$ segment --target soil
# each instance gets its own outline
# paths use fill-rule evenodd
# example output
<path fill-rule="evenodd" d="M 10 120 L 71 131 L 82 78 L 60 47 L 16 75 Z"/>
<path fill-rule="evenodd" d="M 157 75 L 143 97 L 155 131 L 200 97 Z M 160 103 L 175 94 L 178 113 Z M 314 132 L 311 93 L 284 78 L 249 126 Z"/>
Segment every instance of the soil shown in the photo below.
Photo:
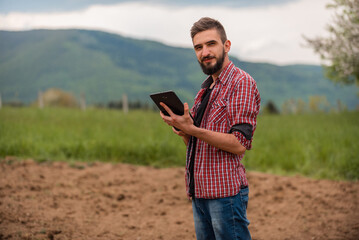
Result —
<path fill-rule="evenodd" d="M 17 160 L 9 157 L 0 161 L 0 239 L 116 239 L 153 240 L 162 239 L 176 240 L 195 239 L 191 203 L 187 198 L 185 192 L 183 168 L 156 169 L 156 168 L 123 164 L 95 163 L 70 164 L 62 162 L 50 162 L 38 163 L 31 160 Z M 248 218 L 251 223 L 249 227 L 253 239 L 262 240 L 298 239 L 302 240 L 359 239 L 359 183 L 311 179 L 299 176 L 286 177 L 248 171 L 247 175 L 250 183 L 250 198 L 248 208 Z"/>

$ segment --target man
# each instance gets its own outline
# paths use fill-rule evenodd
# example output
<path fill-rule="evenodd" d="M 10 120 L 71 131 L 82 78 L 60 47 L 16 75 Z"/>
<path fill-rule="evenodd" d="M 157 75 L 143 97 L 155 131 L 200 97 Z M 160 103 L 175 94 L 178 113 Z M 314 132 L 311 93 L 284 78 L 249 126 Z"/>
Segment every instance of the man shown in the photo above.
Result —
<path fill-rule="evenodd" d="M 246 216 L 249 189 L 244 167 L 241 162 L 246 150 L 251 148 L 253 134 L 256 128 L 256 119 L 260 106 L 260 96 L 255 82 L 251 76 L 237 67 L 229 60 L 228 53 L 232 44 L 227 38 L 223 26 L 216 20 L 206 17 L 199 20 L 191 27 L 191 35 L 194 48 L 198 61 L 204 73 L 208 75 L 196 97 L 191 112 L 193 120 L 190 115 L 188 104 L 184 104 L 184 116 L 175 115 L 165 104 L 161 103 L 170 116 L 161 115 L 164 121 L 172 127 L 173 132 L 182 137 L 187 146 L 186 179 L 187 194 L 191 198 L 197 239 L 251 239 L 250 233 L 248 229 L 249 222 Z M 175 127 L 180 130 L 176 131 Z"/>

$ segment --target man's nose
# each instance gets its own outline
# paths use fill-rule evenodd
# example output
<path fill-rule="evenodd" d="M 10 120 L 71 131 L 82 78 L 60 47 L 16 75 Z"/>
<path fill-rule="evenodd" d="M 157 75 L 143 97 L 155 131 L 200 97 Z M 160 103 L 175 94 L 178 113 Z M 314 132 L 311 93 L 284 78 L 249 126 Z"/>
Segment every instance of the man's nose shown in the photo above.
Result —
<path fill-rule="evenodd" d="M 202 50 L 202 57 L 205 57 L 209 55 L 210 54 L 209 47 L 208 49 L 205 45 Z"/>

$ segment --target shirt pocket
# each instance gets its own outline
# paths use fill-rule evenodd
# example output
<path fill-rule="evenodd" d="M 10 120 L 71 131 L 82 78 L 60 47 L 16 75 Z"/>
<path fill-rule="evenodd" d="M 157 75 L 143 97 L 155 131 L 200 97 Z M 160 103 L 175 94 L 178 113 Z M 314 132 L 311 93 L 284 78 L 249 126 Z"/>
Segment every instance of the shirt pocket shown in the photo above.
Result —
<path fill-rule="evenodd" d="M 226 99 L 221 99 L 214 101 L 212 104 L 209 116 L 208 122 L 212 124 L 218 124 L 224 122 L 226 119 L 227 101 Z"/>

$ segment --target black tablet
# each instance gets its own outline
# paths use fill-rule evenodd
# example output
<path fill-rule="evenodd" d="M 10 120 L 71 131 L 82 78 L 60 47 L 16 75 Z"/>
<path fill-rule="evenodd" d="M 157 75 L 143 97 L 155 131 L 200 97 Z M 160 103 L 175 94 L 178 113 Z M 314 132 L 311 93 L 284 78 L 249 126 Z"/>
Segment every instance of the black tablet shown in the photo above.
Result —
<path fill-rule="evenodd" d="M 168 106 L 172 111 L 174 113 L 177 115 L 183 115 L 184 113 L 184 106 L 182 102 L 178 97 L 173 91 L 168 91 L 164 92 L 156 93 L 150 95 L 151 98 L 155 103 L 162 113 L 168 116 L 170 116 L 160 104 L 160 102 L 162 102 Z"/>

